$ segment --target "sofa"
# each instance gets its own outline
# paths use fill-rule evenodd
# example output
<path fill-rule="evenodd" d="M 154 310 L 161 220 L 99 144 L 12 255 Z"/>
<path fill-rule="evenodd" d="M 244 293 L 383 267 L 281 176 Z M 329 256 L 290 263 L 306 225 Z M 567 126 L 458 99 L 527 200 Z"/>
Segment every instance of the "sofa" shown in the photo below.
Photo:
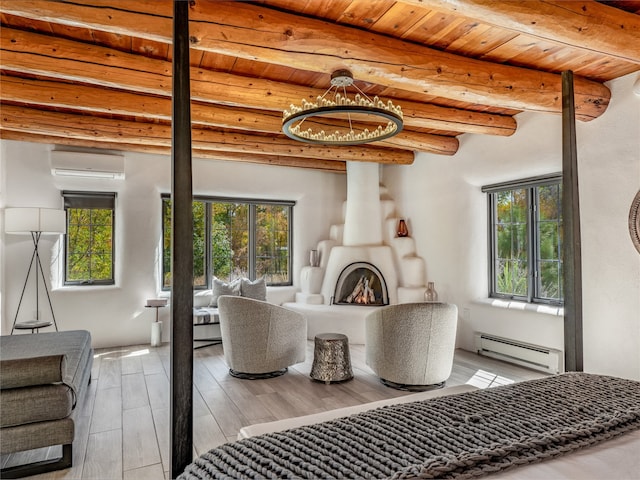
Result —
<path fill-rule="evenodd" d="M 221 295 L 228 295 L 223 286 L 216 289 L 214 284 L 214 288 L 210 289 L 194 291 L 194 308 L 212 309 L 217 307 L 217 298 Z M 296 286 L 266 286 L 266 291 L 265 298 L 267 302 L 278 305 L 294 301 L 297 290 Z"/>
<path fill-rule="evenodd" d="M 72 447 L 75 435 L 75 419 L 84 400 L 91 378 L 93 355 L 90 333 L 83 330 L 4 336 L 0 337 L 0 442 L 0 451 L 2 455 L 58 445 L 62 446 L 62 457 L 22 465 L 6 466 L 0 473 L 1 478 L 15 478 L 72 467 Z"/>

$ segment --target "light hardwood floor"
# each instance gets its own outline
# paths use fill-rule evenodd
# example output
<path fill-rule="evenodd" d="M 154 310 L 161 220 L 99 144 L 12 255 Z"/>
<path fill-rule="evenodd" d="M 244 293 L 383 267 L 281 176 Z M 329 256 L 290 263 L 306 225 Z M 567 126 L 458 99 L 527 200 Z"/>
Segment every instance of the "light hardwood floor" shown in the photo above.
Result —
<path fill-rule="evenodd" d="M 170 452 L 169 429 L 169 345 L 156 348 L 141 345 L 96 350 L 91 384 L 76 427 L 72 469 L 29 477 L 33 479 L 152 480 L 169 478 Z M 194 350 L 194 426 L 193 433 L 194 455 L 198 455 L 225 442 L 234 441 L 240 428 L 247 425 L 297 416 L 400 396 L 408 393 L 384 387 L 364 363 L 364 346 L 350 345 L 355 379 L 344 383 L 327 385 L 310 380 L 309 375 L 313 358 L 313 342 L 308 342 L 307 361 L 293 367 L 283 376 L 266 380 L 242 380 L 231 377 L 224 362 L 221 345 Z M 482 388 L 540 377 L 544 374 L 457 349 L 452 374 L 446 386 L 470 383 Z M 55 455 L 58 447 L 3 458 L 4 466 L 38 457 Z"/>

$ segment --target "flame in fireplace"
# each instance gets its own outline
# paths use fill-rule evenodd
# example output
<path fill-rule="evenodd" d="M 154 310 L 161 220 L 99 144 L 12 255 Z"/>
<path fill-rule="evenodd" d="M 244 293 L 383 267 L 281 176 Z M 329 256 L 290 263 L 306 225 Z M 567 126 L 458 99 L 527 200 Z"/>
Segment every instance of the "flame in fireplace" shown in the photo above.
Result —
<path fill-rule="evenodd" d="M 359 261 L 351 264 L 344 268 L 338 278 L 335 289 L 335 295 L 331 302 L 334 304 L 351 305 L 355 306 L 388 305 L 388 297 L 385 280 L 379 269 L 374 265 L 368 262 Z"/>
<path fill-rule="evenodd" d="M 374 288 L 374 284 L 376 280 L 376 277 L 372 275 L 367 278 L 363 275 L 362 275 L 351 293 L 346 296 L 342 301 L 346 303 L 367 304 L 371 304 L 376 303 Z"/>

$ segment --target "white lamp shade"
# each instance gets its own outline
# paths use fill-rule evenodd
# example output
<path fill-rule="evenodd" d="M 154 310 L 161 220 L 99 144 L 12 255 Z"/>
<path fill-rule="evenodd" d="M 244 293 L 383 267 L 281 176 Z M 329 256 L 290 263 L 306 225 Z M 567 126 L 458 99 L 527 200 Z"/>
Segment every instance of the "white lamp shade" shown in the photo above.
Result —
<path fill-rule="evenodd" d="M 45 208 L 5 208 L 5 232 L 9 234 L 28 234 L 32 232 L 39 232 L 43 234 L 62 234 L 66 233 L 66 214 L 65 210 Z"/>
<path fill-rule="evenodd" d="M 40 232 L 47 234 L 66 234 L 66 210 L 41 208 L 40 211 Z"/>

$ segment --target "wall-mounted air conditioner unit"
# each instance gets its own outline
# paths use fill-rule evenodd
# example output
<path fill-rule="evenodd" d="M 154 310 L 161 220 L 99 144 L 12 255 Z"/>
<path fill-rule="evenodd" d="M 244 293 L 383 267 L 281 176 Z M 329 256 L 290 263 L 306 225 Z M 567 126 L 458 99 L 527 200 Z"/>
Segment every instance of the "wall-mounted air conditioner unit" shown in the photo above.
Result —
<path fill-rule="evenodd" d="M 51 153 L 51 171 L 53 175 L 60 176 L 87 177 L 91 178 L 114 179 L 124 179 L 125 175 L 124 160 L 124 156 L 115 154 L 102 154 L 71 151 L 61 151 L 53 150 Z"/>

